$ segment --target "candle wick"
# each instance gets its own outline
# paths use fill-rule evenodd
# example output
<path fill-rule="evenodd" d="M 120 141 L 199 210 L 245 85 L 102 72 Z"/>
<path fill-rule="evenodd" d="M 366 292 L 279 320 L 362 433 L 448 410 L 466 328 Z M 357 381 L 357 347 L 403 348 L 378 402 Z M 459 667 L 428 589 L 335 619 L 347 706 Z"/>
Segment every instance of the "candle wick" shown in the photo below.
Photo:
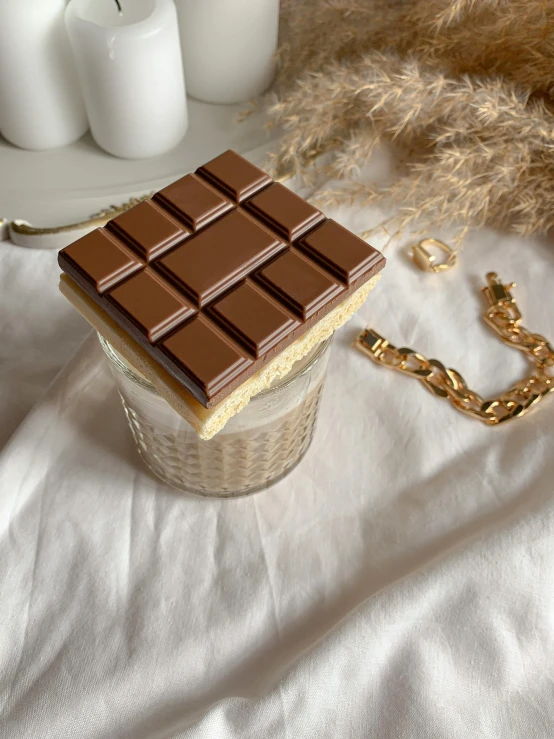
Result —
<path fill-rule="evenodd" d="M 115 0 L 115 2 L 117 6 L 119 14 L 120 15 L 124 14 L 123 13 L 121 5 L 119 1 L 120 0 Z"/>

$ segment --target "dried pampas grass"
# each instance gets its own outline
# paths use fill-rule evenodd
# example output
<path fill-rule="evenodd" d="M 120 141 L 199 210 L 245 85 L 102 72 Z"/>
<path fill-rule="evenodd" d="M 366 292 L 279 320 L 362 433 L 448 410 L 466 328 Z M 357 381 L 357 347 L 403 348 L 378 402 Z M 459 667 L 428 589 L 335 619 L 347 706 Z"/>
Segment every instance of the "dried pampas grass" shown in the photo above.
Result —
<path fill-rule="evenodd" d="M 308 172 L 313 152 L 333 150 L 329 174 L 346 181 L 346 185 L 328 196 L 334 201 L 355 198 L 362 203 L 393 203 L 398 228 L 416 223 L 441 225 L 510 227 L 520 234 L 545 233 L 554 225 L 554 127 L 550 96 L 554 91 L 554 0 L 284 0 L 280 77 L 268 109 L 271 120 L 283 126 L 285 134 L 274 160 L 274 170 Z M 378 144 L 388 141 L 412 150 L 403 173 L 389 187 L 373 188 L 357 181 L 357 174 Z"/>

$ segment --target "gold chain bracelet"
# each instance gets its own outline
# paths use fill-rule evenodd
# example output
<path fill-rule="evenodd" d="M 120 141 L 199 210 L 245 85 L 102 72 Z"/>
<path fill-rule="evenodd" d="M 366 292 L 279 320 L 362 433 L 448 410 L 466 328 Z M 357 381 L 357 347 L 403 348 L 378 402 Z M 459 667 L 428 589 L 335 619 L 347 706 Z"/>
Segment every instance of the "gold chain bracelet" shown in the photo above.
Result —
<path fill-rule="evenodd" d="M 510 291 L 516 284 L 502 285 L 495 272 L 487 273 L 488 286 L 482 289 L 490 305 L 482 316 L 506 344 L 522 351 L 531 359 L 536 369 L 532 375 L 521 381 L 497 398 L 486 400 L 469 389 L 463 378 L 456 370 L 447 368 L 437 359 L 428 359 L 411 349 L 405 347 L 397 348 L 373 330 L 367 328 L 356 338 L 355 346 L 376 363 L 415 377 L 435 396 L 447 399 L 458 410 L 489 425 L 497 425 L 512 419 L 522 417 L 538 404 L 546 395 L 554 390 L 553 378 L 549 374 L 549 368 L 554 367 L 554 349 L 543 336 L 531 332 L 521 325 L 522 316 Z"/>

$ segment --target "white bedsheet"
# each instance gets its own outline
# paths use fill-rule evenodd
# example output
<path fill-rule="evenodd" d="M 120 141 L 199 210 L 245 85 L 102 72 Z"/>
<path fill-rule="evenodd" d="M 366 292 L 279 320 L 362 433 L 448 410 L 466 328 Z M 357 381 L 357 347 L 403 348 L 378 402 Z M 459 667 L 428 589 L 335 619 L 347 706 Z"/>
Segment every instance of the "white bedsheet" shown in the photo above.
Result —
<path fill-rule="evenodd" d="M 307 458 L 287 479 L 260 495 L 233 501 L 205 500 L 181 495 L 154 479 L 138 459 L 101 350 L 84 322 L 58 294 L 56 254 L 0 244 L 0 406 L 3 449 L 0 454 L 0 737 L 8 739 L 297 739 L 512 739 L 545 739 L 554 736 L 554 458 L 552 442 L 554 399 L 526 419 L 493 430 L 462 416 L 409 379 L 377 367 L 349 345 L 366 322 L 397 344 L 406 344 L 459 370 L 481 394 L 498 392 L 530 370 L 523 356 L 501 344 L 479 318 L 484 304 L 478 292 L 489 269 L 519 283 L 515 293 L 528 327 L 554 338 L 554 253 L 545 244 L 484 232 L 471 238 L 455 272 L 430 277 L 414 269 L 399 245 L 390 246 L 383 279 L 362 310 L 336 337 L 317 435 Z M 368 214 L 342 209 L 333 215 L 355 230 L 367 226 Z"/>

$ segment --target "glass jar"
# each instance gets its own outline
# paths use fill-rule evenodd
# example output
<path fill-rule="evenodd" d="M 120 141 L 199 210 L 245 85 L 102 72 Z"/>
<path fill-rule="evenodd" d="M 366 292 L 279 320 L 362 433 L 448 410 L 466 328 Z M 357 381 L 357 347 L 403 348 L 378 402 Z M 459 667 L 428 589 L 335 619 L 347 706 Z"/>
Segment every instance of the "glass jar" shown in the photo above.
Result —
<path fill-rule="evenodd" d="M 280 480 L 298 464 L 309 448 L 315 428 L 332 339 L 325 340 L 294 366 L 287 376 L 253 398 L 243 410 L 230 419 L 223 429 L 210 440 L 201 440 L 193 429 L 167 402 L 144 376 L 132 368 L 103 337 L 99 336 L 101 344 L 108 359 L 138 451 L 150 469 L 165 482 L 181 490 L 202 496 L 235 497 L 259 491 Z"/>

